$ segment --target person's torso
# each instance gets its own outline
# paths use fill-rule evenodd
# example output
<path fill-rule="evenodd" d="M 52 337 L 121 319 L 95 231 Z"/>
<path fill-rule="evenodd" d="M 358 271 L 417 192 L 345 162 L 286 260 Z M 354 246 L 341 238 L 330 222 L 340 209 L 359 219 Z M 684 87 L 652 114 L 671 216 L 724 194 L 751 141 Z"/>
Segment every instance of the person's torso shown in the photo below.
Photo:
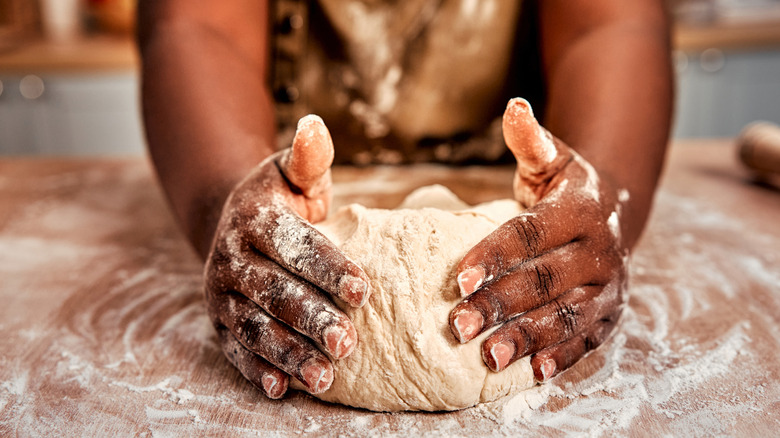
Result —
<path fill-rule="evenodd" d="M 520 1 L 433 0 L 321 0 L 310 2 L 278 1 L 276 14 L 284 28 L 277 26 L 274 37 L 273 81 L 282 144 L 289 144 L 290 134 L 298 118 L 308 113 L 319 114 L 330 128 L 336 148 L 337 161 L 364 164 L 382 162 L 496 160 L 505 153 L 497 121 L 509 96 L 508 83 L 520 12 Z"/>

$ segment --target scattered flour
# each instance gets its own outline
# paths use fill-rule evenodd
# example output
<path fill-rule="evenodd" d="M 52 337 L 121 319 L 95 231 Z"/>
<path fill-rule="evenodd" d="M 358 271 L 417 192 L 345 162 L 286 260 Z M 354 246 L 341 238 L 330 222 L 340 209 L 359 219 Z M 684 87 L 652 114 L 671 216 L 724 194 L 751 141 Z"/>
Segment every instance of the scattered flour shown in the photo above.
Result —
<path fill-rule="evenodd" d="M 132 198 L 117 200 L 98 175 L 88 175 L 91 190 L 75 201 L 103 209 L 107 223 L 94 224 L 95 215 L 87 215 L 87 227 L 104 227 L 96 237 L 83 231 L 78 207 L 63 209 L 57 223 L 58 204 L 49 198 L 35 204 L 0 229 L 0 295 L 6 300 L 0 348 L 18 353 L 0 356 L 0 436 L 96 435 L 172 436 L 177 435 L 293 436 L 305 433 L 354 437 L 573 435 L 627 435 L 633 432 L 671 436 L 777 435 L 780 380 L 776 366 L 780 342 L 780 272 L 777 268 L 780 238 L 751 229 L 744 218 L 719 211 L 702 201 L 661 190 L 650 226 L 632 260 L 629 300 L 618 332 L 601 348 L 551 382 L 518 396 L 452 413 L 377 414 L 321 403 L 298 393 L 282 401 L 268 401 L 232 370 L 219 349 L 202 303 L 200 262 L 195 258 L 172 257 L 188 250 L 168 217 L 140 229 L 132 221 L 158 217 L 163 201 L 148 194 L 155 190 L 143 165 L 119 178 L 119 182 L 137 187 Z M 40 190 L 68 190 L 81 184 L 83 177 L 68 175 L 49 180 Z M 107 239 L 140 242 L 138 247 L 119 255 L 120 247 L 103 242 Z M 360 193 L 362 181 L 335 186 L 336 193 Z M 142 207 L 129 218 L 119 217 L 114 211 L 129 211 L 120 202 Z M 19 292 L 39 290 L 52 292 L 47 302 Z M 389 168 L 378 172 L 390 182 L 394 171 Z M 0 186 L 8 187 L 9 181 L 0 176 Z M 170 371 L 169 363 L 177 364 L 175 376 Z M 695 239 L 710 234 L 718 239 Z M 145 267 L 128 270 L 127 265 Z"/>
<path fill-rule="evenodd" d="M 149 420 L 153 422 L 158 422 L 162 420 L 185 418 L 192 416 L 191 411 L 187 410 L 162 410 L 153 408 L 146 406 L 146 415 Z"/>
<path fill-rule="evenodd" d="M 134 392 L 140 393 L 153 392 L 158 391 L 164 394 L 173 402 L 179 404 L 183 404 L 191 400 L 195 397 L 193 393 L 186 389 L 175 389 L 170 387 L 171 381 L 174 380 L 180 383 L 181 379 L 176 377 L 169 377 L 155 385 L 142 387 L 123 382 L 112 382 L 111 385 L 122 387 Z"/>

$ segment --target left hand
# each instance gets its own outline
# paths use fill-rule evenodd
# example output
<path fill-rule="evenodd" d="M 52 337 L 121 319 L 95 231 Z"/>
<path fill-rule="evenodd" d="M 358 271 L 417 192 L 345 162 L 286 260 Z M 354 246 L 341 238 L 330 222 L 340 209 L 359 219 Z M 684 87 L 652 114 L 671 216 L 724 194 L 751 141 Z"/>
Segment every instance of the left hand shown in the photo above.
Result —
<path fill-rule="evenodd" d="M 492 371 L 501 371 L 520 358 L 532 354 L 531 363 L 537 381 L 546 381 L 572 365 L 606 340 L 615 327 L 624 305 L 624 290 L 626 286 L 628 249 L 621 239 L 621 206 L 617 188 L 602 178 L 587 161 L 537 123 L 528 103 L 522 99 L 513 99 L 508 104 L 503 120 L 504 139 L 518 161 L 514 184 L 515 198 L 529 209 L 501 226 L 469 251 L 458 266 L 458 284 L 465 299 L 450 313 L 450 327 L 455 337 L 464 344 L 495 325 L 502 325 L 482 343 L 482 358 Z"/>

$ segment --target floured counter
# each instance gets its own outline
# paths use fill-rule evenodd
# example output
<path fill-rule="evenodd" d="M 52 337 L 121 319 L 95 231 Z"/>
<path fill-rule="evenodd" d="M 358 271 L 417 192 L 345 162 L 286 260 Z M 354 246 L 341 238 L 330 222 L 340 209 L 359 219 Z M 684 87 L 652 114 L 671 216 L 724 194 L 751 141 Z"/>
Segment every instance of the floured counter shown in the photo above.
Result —
<path fill-rule="evenodd" d="M 202 303 L 201 265 L 174 224 L 146 161 L 0 160 L 0 349 L 0 436 L 81 435 L 137 435 L 334 436 L 462 436 L 590 433 L 702 435 L 768 435 L 776 433 L 780 409 L 780 189 L 750 183 L 736 163 L 730 141 L 674 145 L 649 226 L 633 257 L 629 304 L 617 333 L 608 343 L 550 383 L 500 401 L 452 413 L 381 414 L 328 404 L 297 392 L 281 401 L 268 401 L 224 360 Z M 334 169 L 336 207 L 353 202 L 390 209 L 416 187 L 434 183 L 444 184 L 470 204 L 510 195 L 511 168 L 455 168 L 428 166 L 408 168 Z"/>

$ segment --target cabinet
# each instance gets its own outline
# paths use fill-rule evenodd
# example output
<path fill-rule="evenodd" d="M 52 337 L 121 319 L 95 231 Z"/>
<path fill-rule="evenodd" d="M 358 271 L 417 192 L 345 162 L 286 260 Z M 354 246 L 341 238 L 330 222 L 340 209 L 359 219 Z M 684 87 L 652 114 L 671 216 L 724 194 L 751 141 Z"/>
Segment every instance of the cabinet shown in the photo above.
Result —
<path fill-rule="evenodd" d="M 42 154 L 66 156 L 91 155 L 136 155 L 144 153 L 144 143 L 139 112 L 137 72 L 129 72 L 22 74 L 0 74 L 0 155 Z"/>
<path fill-rule="evenodd" d="M 675 138 L 708 137 L 735 137 L 745 125 L 755 120 L 767 120 L 780 124 L 780 49 L 772 48 L 757 50 L 730 50 L 711 48 L 705 50 L 675 53 L 675 62 L 677 73 L 677 98 L 674 133 Z"/>
<path fill-rule="evenodd" d="M 65 156 L 109 155 L 114 156 L 143 154 L 145 149 L 139 107 L 138 59 L 131 39 L 92 38 L 77 42 L 71 47 L 60 47 L 44 42 L 31 44 L 22 49 L 0 54 L 0 155 L 47 154 Z M 780 24 L 760 26 L 681 28 L 675 34 L 677 80 L 677 97 L 674 130 L 674 138 L 735 137 L 746 124 L 756 120 L 768 120 L 780 124 Z M 24 97 L 25 80 L 34 93 Z M 43 85 L 38 97 L 35 87 Z"/>

